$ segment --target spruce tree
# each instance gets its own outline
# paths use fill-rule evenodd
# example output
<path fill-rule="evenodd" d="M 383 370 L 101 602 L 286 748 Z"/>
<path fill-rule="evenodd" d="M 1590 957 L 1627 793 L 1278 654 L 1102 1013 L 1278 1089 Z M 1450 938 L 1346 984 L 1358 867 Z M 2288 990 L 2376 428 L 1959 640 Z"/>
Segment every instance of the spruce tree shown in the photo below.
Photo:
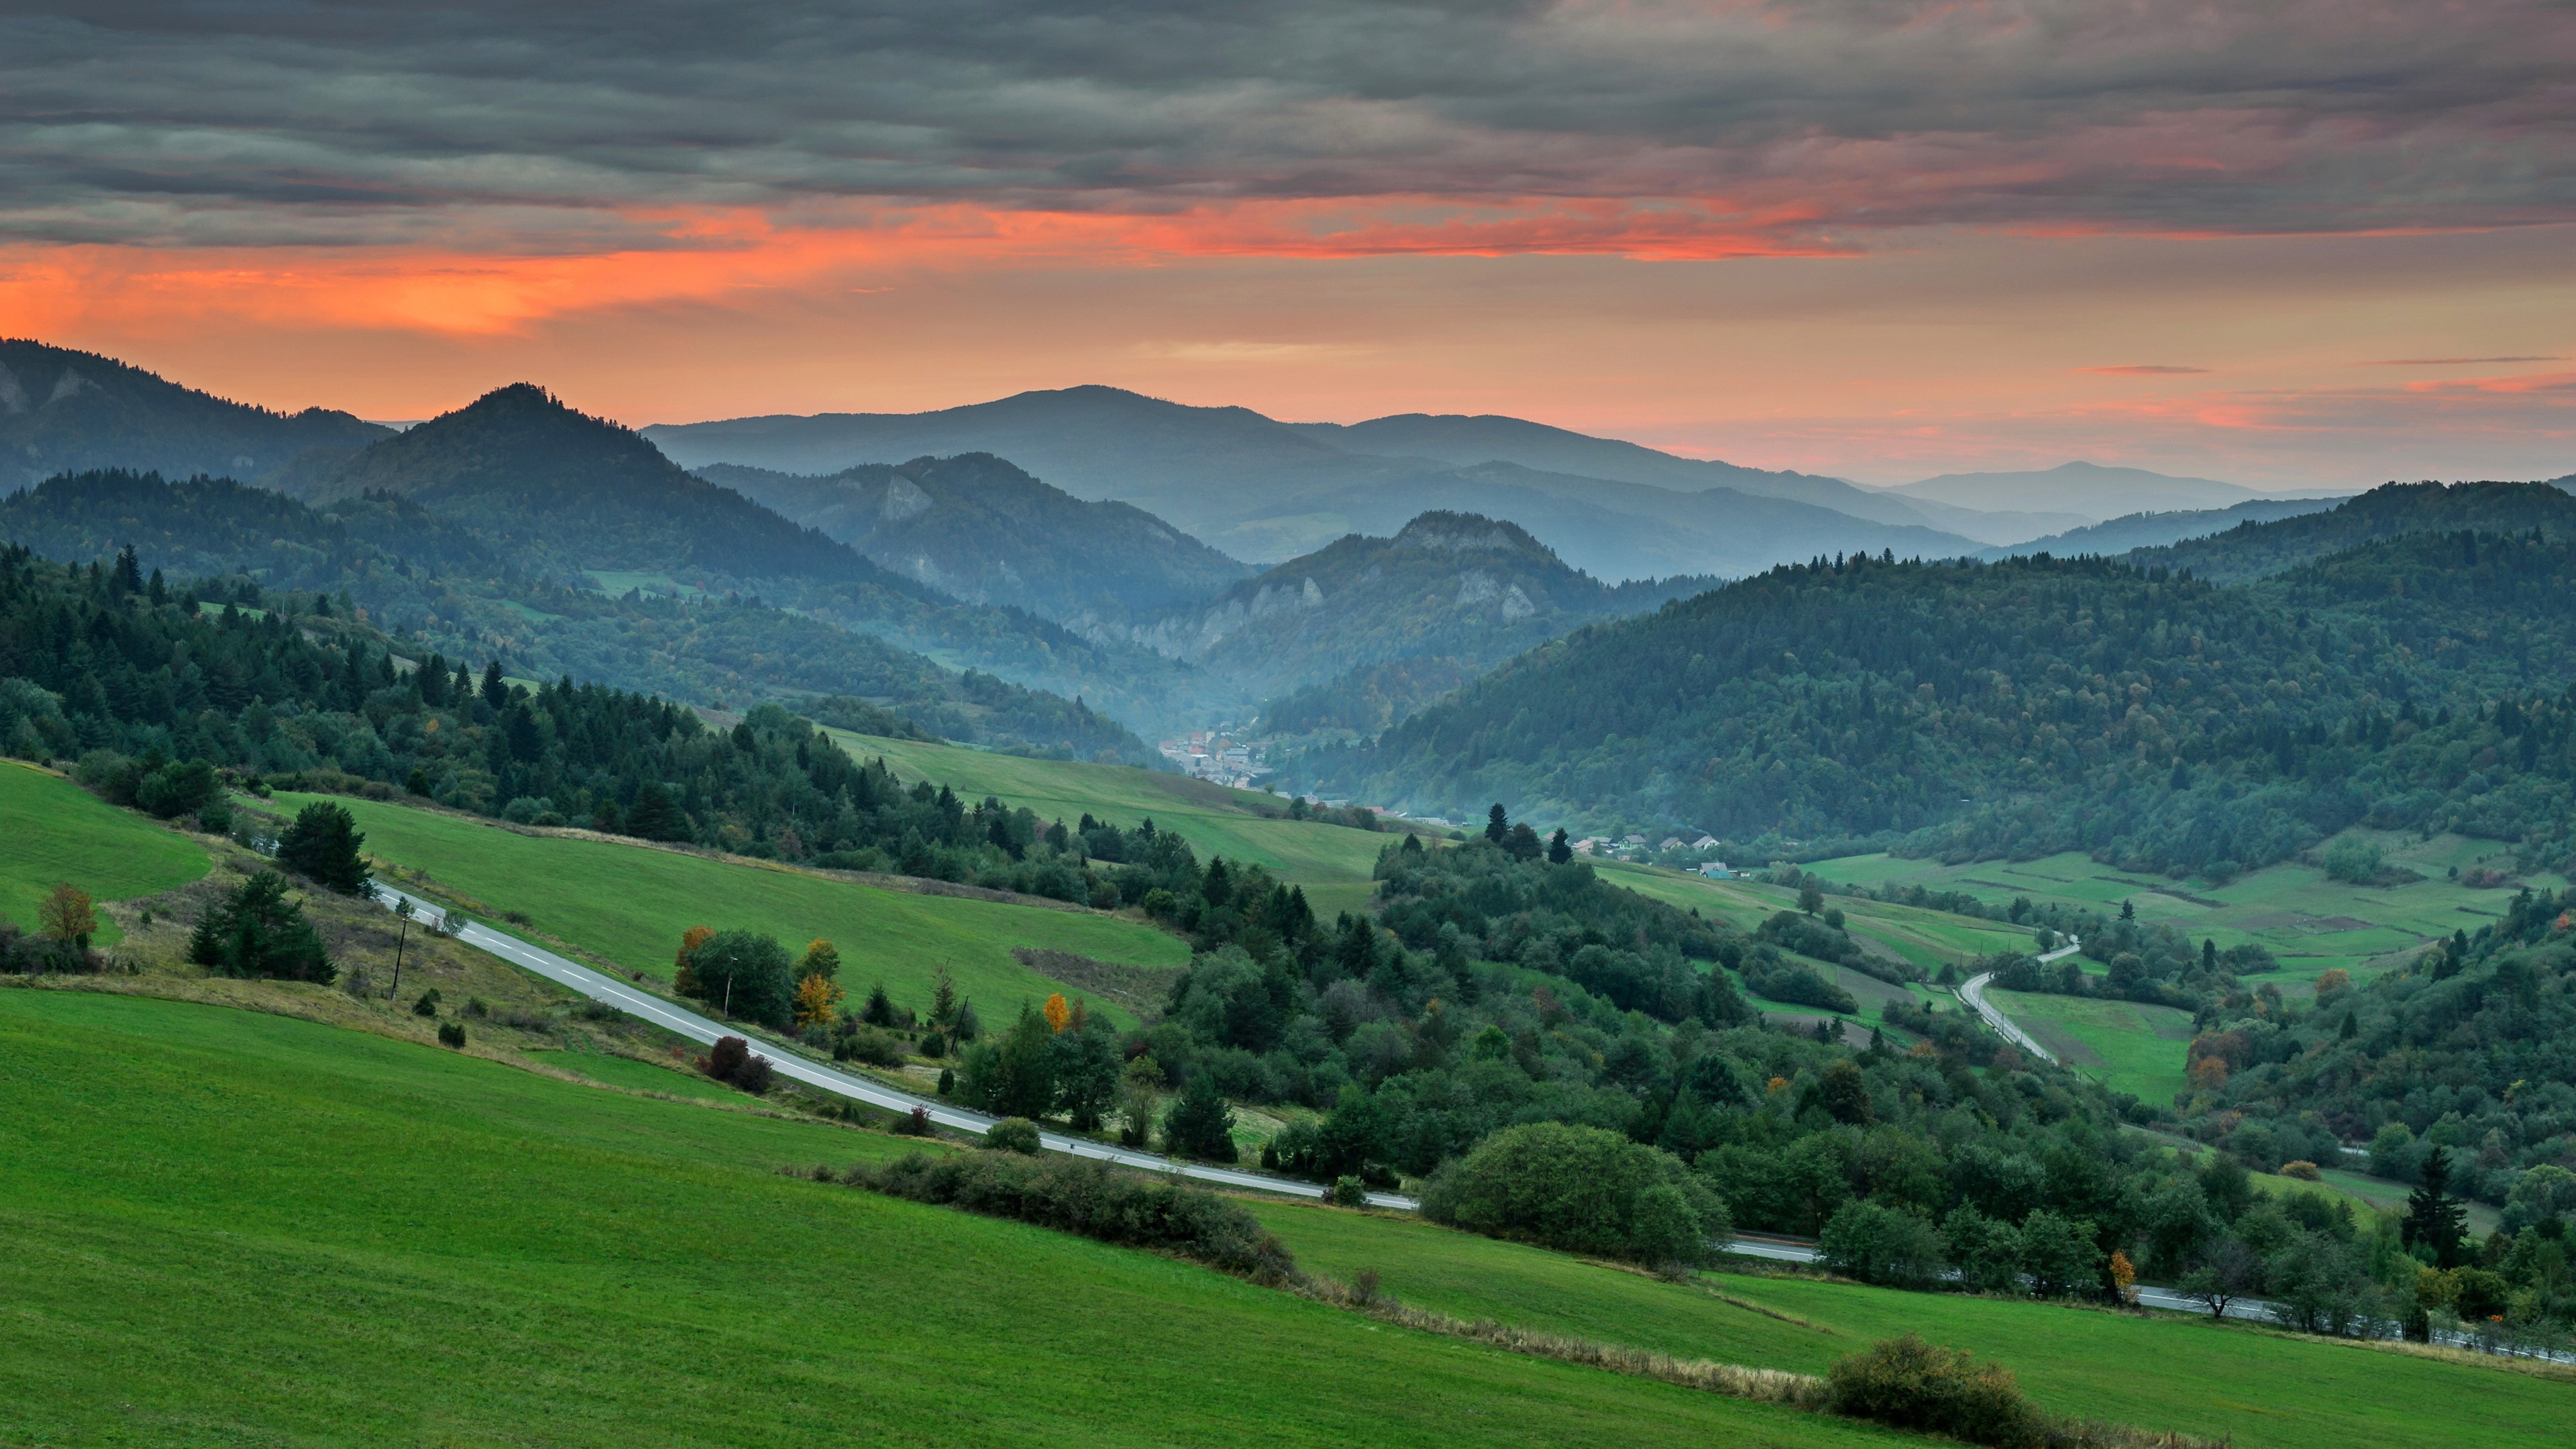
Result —
<path fill-rule="evenodd" d="M 354 817 L 343 807 L 326 801 L 306 806 L 280 840 L 277 855 L 280 862 L 336 892 L 358 895 L 367 883 L 367 868 L 358 851 L 365 838 L 355 827 Z"/>

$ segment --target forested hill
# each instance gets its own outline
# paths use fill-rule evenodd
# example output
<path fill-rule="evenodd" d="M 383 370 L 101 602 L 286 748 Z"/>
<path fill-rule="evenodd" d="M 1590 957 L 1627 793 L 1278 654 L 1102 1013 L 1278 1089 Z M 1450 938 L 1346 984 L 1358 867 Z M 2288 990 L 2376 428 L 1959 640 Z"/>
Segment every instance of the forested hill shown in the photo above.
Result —
<path fill-rule="evenodd" d="M 710 465 L 698 474 L 856 549 L 877 563 L 972 602 L 1016 605 L 1060 622 L 1123 621 L 1132 614 L 1204 598 L 1248 574 L 1249 568 L 1128 503 L 1077 499 L 987 452 L 923 458 L 900 464 L 860 464 L 826 476 L 812 477 L 728 464 Z"/>
<path fill-rule="evenodd" d="M 568 408 L 534 385 L 516 384 L 369 447 L 302 491 L 315 503 L 372 492 L 398 495 L 523 551 L 561 557 L 568 570 L 707 571 L 733 579 L 799 578 L 822 583 L 861 582 L 918 592 L 815 530 L 798 526 L 736 493 L 687 474 L 634 432 Z"/>
<path fill-rule="evenodd" d="M 2520 841 L 2551 862 L 2567 857 L 2571 738 L 2524 728 L 2535 712 L 2507 700 L 2559 693 L 2576 674 L 2576 549 L 2557 525 L 2513 534 L 2424 533 L 2370 543 L 2254 584 L 2235 587 L 2095 558 L 1925 564 L 1863 558 L 1778 569 L 1630 621 L 1593 626 L 1517 660 L 1361 748 L 1313 756 L 1296 782 L 1307 789 L 1459 815 L 1505 799 L 1526 816 L 1576 824 L 1692 827 L 1776 849 L 1867 841 L 1953 857 L 2085 849 L 2137 870 L 2208 870 L 2268 863 L 2352 823 L 2460 829 Z M 2484 488 L 2456 490 L 2467 517 L 2489 517 L 2499 495 Z M 2557 510 L 2567 498 L 2530 484 L 2521 505 Z M 2399 500 L 2436 518 L 2441 496 L 2403 490 Z"/>
<path fill-rule="evenodd" d="M 695 702 L 815 694 L 855 695 L 885 703 L 946 738 L 1150 764 L 1154 757 L 1133 732 L 1073 701 L 970 670 L 962 675 L 885 640 L 751 601 L 617 596 L 560 581 L 542 563 L 396 496 L 379 493 L 335 499 L 324 512 L 269 490 L 203 477 L 172 483 L 150 474 L 102 472 L 61 477 L 0 500 L 0 537 L 54 559 L 87 564 L 131 547 L 143 572 L 206 580 L 206 597 L 250 603 L 290 592 L 333 597 L 424 647 L 485 661 L 506 657 L 511 673 L 542 678 L 566 675 Z M 894 597 L 928 625 L 970 631 L 984 612 Z M 1023 631 L 1045 628 L 1078 660 L 1089 645 L 1019 615 L 1003 621 Z"/>
<path fill-rule="evenodd" d="M 2576 498 L 2559 486 L 2535 483 L 2483 482 L 2447 485 L 2427 483 L 2385 485 L 2328 510 L 2273 522 L 2243 524 L 2225 532 L 2130 552 L 2127 560 L 2141 568 L 2161 567 L 2222 583 L 2239 582 L 2271 574 L 2374 540 L 2421 532 L 2469 530 L 2494 533 L 2521 533 L 2539 527 L 2550 538 L 2576 537 Z"/>
<path fill-rule="evenodd" d="M 194 391 L 117 360 L 22 339 L 0 339 L 0 482 L 0 490 L 30 485 L 53 473 L 112 467 L 158 471 L 177 476 L 205 472 L 260 479 L 279 473 L 313 452 L 335 457 L 389 435 L 390 429 L 319 407 L 288 415 Z"/>
<path fill-rule="evenodd" d="M 1571 567 L 1517 525 L 1467 513 L 1436 511 L 1416 516 L 1389 539 L 1351 535 L 1132 631 L 1132 638 L 1237 681 L 1265 697 L 1304 689 L 1293 708 L 1273 711 L 1272 727 L 1297 732 L 1320 728 L 1374 728 L 1385 720 L 1359 717 L 1387 699 L 1388 664 L 1402 664 L 1404 676 L 1446 689 L 1524 650 L 1591 620 L 1640 612 L 1678 594 L 1709 587 L 1713 580 L 1683 579 L 1609 587 Z M 1395 701 L 1405 713 L 1425 699 Z"/>

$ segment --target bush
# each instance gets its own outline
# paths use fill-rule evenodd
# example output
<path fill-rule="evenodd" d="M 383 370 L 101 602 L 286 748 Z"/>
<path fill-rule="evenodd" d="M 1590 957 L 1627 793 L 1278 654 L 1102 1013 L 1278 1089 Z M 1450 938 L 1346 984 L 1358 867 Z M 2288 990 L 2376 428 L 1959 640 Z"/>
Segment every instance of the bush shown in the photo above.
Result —
<path fill-rule="evenodd" d="M 2335 880 L 2358 884 L 2369 884 L 2377 878 L 2383 868 L 2383 857 L 2380 847 L 2375 844 L 2358 840 L 2346 840 L 2329 847 L 2324 856 L 2324 866 L 2329 877 Z"/>
<path fill-rule="evenodd" d="M 1042 1148 L 1040 1130 L 1035 1122 L 1024 1118 L 1008 1118 L 995 1123 L 984 1135 L 982 1145 L 989 1149 L 1032 1155 L 1040 1153 Z"/>
<path fill-rule="evenodd" d="M 851 1033 L 832 1039 L 832 1056 L 837 1061 L 855 1061 L 887 1068 L 899 1068 L 904 1064 L 905 1054 L 901 1043 L 890 1035 L 871 1027 L 861 1027 Z"/>
<path fill-rule="evenodd" d="M 1359 1177 L 1346 1175 L 1335 1179 L 1329 1194 L 1329 1201 L 1335 1205 L 1346 1207 L 1365 1207 L 1368 1188 Z"/>
<path fill-rule="evenodd" d="M 1756 994 L 1776 1002 L 1804 1005 L 1841 1013 L 1857 1013 L 1859 1004 L 1850 992 L 1804 964 L 1787 960 L 1765 950 L 1757 950 L 1744 967 L 1745 984 Z"/>
<path fill-rule="evenodd" d="M 442 1045 L 457 1049 L 463 1048 L 466 1042 L 466 1034 L 464 1026 L 458 1021 L 442 1022 L 437 1031 L 437 1039 Z"/>
<path fill-rule="evenodd" d="M 1434 1176 L 1423 1196 L 1423 1214 L 1432 1220 L 1495 1236 L 1522 1239 L 1565 1250 L 1653 1263 L 1699 1263 L 1710 1257 L 1710 1240 L 1732 1236 L 1724 1204 L 1676 1158 L 1603 1129 L 1535 1122 L 1499 1131 Z"/>
<path fill-rule="evenodd" d="M 1209 1191 L 1174 1179 L 1112 1168 L 1107 1163 L 1064 1155 L 1039 1157 L 997 1152 L 932 1156 L 917 1152 L 889 1165 L 853 1165 L 845 1179 L 853 1185 L 896 1196 L 1019 1220 L 1116 1244 L 1167 1250 L 1267 1284 L 1290 1280 L 1298 1274 L 1293 1256 L 1248 1210 Z"/>
<path fill-rule="evenodd" d="M 306 806 L 279 841 L 277 857 L 281 863 L 328 888 L 346 894 L 359 894 L 366 884 L 367 870 L 358 850 L 365 837 L 356 830 L 354 818 L 345 808 L 324 801 Z"/>
<path fill-rule="evenodd" d="M 167 764 L 137 780 L 134 791 L 135 803 L 153 815 L 166 819 L 203 810 L 220 798 L 221 790 L 213 765 L 202 759 Z"/>
<path fill-rule="evenodd" d="M 698 1065 L 705 1075 L 756 1095 L 765 1093 L 771 1085 L 772 1068 L 768 1058 L 752 1053 L 746 1040 L 735 1035 L 719 1038 Z"/>
<path fill-rule="evenodd" d="M 285 898 L 286 879 L 275 871 L 260 871 L 207 910 L 190 937 L 189 960 L 229 977 L 285 979 L 330 984 L 338 975 L 319 936 L 299 903 Z"/>
<path fill-rule="evenodd" d="M 935 1134 L 935 1126 L 926 1107 L 917 1105 L 907 1113 L 897 1119 L 891 1130 L 897 1135 L 929 1137 Z"/>
<path fill-rule="evenodd" d="M 2016 1449 L 2040 1438 L 2040 1418 L 2020 1393 L 2010 1371 L 1997 1364 L 1977 1364 L 1970 1354 L 1931 1346 L 1910 1332 L 1899 1338 L 1881 1341 L 1868 1351 L 1842 1356 L 1829 1369 L 1826 1391 L 1828 1407 L 1835 1412 L 1899 1427 L 1944 1434 L 1973 1443 Z"/>
<path fill-rule="evenodd" d="M 1860 1198 L 1844 1203 L 1826 1224 L 1819 1240 L 1820 1260 L 1835 1270 L 1869 1284 L 1920 1289 L 1940 1277 L 1945 1256 L 1941 1236 L 1928 1221 L 1910 1211 Z"/>
<path fill-rule="evenodd" d="M 437 1008 L 440 998 L 440 992 L 435 988 L 430 988 L 422 993 L 417 999 L 412 1009 L 414 1014 L 426 1018 L 434 1018 L 437 1014 Z"/>

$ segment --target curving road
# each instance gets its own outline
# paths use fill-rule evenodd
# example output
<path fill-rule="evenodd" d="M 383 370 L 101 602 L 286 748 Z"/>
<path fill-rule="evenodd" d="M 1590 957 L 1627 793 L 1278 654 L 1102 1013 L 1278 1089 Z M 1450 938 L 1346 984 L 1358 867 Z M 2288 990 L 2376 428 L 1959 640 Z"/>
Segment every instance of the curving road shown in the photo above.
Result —
<path fill-rule="evenodd" d="M 1960 984 L 1957 995 L 1982 1017 L 1987 1024 L 2014 1045 L 2050 1062 L 2056 1062 L 2055 1055 L 2039 1044 L 2021 1028 L 1985 999 L 1984 988 L 1995 974 L 1986 971 Z"/>
<path fill-rule="evenodd" d="M 741 1031 L 679 1007 L 665 999 L 479 923 L 465 923 L 453 938 L 520 968 L 704 1045 Z M 900 1113 L 922 1107 L 939 1126 L 980 1135 L 998 1120 L 820 1064 L 764 1043 L 759 1046 L 776 1073 L 810 1087 Z M 1044 1131 L 1040 1141 L 1046 1149 L 1151 1172 L 1172 1172 L 1214 1185 L 1320 1199 L 1326 1190 L 1316 1184 L 1249 1171 L 1192 1163 Z M 444 923 L 445 908 L 373 881 L 369 892 L 389 909 L 406 900 L 420 919 Z M 1369 1193 L 1370 1205 L 1408 1211 L 1418 1209 L 1418 1201 L 1400 1193 Z"/>

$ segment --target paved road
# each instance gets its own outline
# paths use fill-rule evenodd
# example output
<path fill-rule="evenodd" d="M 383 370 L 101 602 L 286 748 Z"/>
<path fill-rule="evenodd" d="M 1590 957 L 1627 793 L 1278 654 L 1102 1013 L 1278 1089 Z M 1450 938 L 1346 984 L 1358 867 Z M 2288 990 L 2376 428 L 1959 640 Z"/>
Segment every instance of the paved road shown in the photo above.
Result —
<path fill-rule="evenodd" d="M 742 1032 L 689 1011 L 637 987 L 480 924 L 468 922 L 455 936 L 459 941 L 686 1038 L 706 1044 Z M 820 1090 L 901 1113 L 921 1106 L 939 1126 L 981 1135 L 997 1120 L 932 1098 L 916 1096 L 853 1073 L 844 1072 L 763 1043 L 757 1045 L 779 1075 Z M 1151 1172 L 1175 1172 L 1211 1184 L 1320 1199 L 1325 1190 L 1316 1184 L 1247 1171 L 1185 1162 L 1044 1131 L 1040 1141 L 1045 1148 Z M 408 900 L 421 918 L 435 922 L 444 920 L 444 908 L 376 882 L 371 888 L 377 900 L 391 910 L 397 900 Z M 1419 1207 L 1417 1200 L 1397 1193 L 1370 1193 L 1367 1200 L 1374 1206 L 1411 1211 Z"/>
<path fill-rule="evenodd" d="M 1969 979 L 1958 988 L 1958 995 L 1994 1029 L 2012 1043 L 2048 1061 L 2056 1062 L 2054 1054 L 2041 1046 L 2021 1028 L 1985 999 L 1984 988 L 1995 974 L 1987 971 Z"/>
<path fill-rule="evenodd" d="M 1814 1245 L 1803 1240 L 1766 1235 L 1738 1236 L 1724 1247 L 1730 1253 L 1776 1261 L 1811 1264 L 1820 1260 L 1821 1254 Z M 2208 1307 L 2164 1288 L 2140 1284 L 2136 1289 L 2140 1305 L 2159 1309 L 2207 1315 Z M 2270 1303 L 2262 1300 L 2240 1299 L 2229 1304 L 2226 1317 L 2269 1323 L 2273 1321 Z"/>

